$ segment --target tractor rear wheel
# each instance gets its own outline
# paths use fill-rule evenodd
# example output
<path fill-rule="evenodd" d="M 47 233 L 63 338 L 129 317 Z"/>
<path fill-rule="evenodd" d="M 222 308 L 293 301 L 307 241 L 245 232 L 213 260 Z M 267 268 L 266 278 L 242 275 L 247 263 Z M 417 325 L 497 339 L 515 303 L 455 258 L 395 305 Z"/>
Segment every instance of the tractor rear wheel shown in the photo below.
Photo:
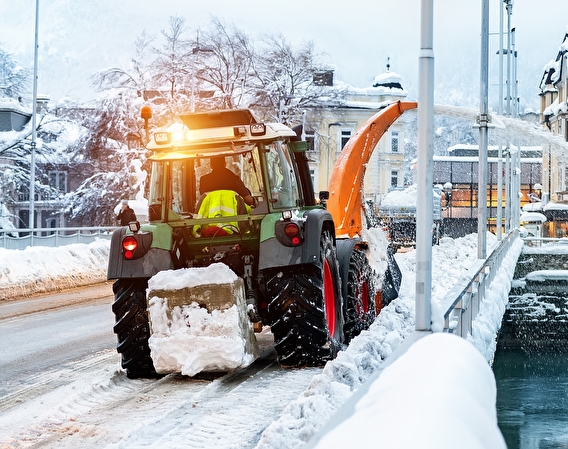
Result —
<path fill-rule="evenodd" d="M 267 312 L 271 322 L 271 328 L 275 341 L 275 346 L 279 363 L 284 367 L 318 366 L 334 358 L 342 347 L 343 331 L 343 321 L 339 273 L 336 251 L 331 235 L 328 231 L 323 231 L 320 241 L 320 265 L 306 265 L 291 267 L 269 273 L 267 277 L 266 288 L 269 299 Z"/>
<path fill-rule="evenodd" d="M 345 343 L 348 344 L 355 336 L 359 335 L 362 330 L 366 330 L 374 322 L 376 315 L 376 289 L 373 277 L 373 271 L 366 255 L 362 250 L 355 248 L 350 252 L 349 265 L 347 271 L 347 279 L 342 280 L 347 283 L 344 285 L 345 323 L 344 327 Z"/>
<path fill-rule="evenodd" d="M 127 374 L 127 378 L 153 378 L 158 377 L 153 365 L 148 344 L 150 332 L 146 303 L 146 291 L 148 283 L 147 279 L 119 279 L 113 285 L 113 291 L 115 295 L 115 300 L 112 307 L 116 320 L 113 330 L 117 335 L 118 341 L 117 350 L 121 355 L 121 363 Z"/>

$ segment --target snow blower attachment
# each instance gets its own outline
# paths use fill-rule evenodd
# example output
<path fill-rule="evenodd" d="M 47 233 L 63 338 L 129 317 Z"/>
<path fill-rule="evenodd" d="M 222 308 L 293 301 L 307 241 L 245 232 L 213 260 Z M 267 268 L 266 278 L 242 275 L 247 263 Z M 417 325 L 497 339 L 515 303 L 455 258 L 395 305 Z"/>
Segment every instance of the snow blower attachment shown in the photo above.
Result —
<path fill-rule="evenodd" d="M 252 325 L 248 316 L 243 281 L 224 264 L 217 263 L 205 268 L 186 269 L 163 271 L 149 279 L 148 290 L 150 332 L 149 345 L 155 369 L 158 374 L 176 373 L 191 376 L 203 371 L 229 371 L 236 368 L 250 365 L 258 355 L 258 348 Z"/>

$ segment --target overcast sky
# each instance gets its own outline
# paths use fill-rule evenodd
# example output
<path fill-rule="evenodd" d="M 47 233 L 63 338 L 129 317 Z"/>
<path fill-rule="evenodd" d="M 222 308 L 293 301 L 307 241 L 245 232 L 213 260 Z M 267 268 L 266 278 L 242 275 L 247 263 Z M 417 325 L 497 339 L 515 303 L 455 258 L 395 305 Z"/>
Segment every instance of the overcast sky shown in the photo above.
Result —
<path fill-rule="evenodd" d="M 191 34 L 199 27 L 205 27 L 212 15 L 233 23 L 254 38 L 264 33 L 281 33 L 293 43 L 312 40 L 325 56 L 325 62 L 335 65 L 337 78 L 356 87 L 370 86 L 375 75 L 385 71 L 387 57 L 391 57 L 391 70 L 400 74 L 412 100 L 417 98 L 420 18 L 420 0 L 213 0 L 203 1 L 181 0 L 40 0 L 39 50 L 40 54 L 38 90 L 56 102 L 68 95 L 83 103 L 97 97 L 90 85 L 89 77 L 100 69 L 113 66 L 128 67 L 129 58 L 134 54 L 134 41 L 143 29 L 154 35 L 167 28 L 169 15 L 183 16 Z M 470 102 L 466 106 L 476 106 L 479 89 L 479 59 L 481 20 L 481 0 L 434 0 L 434 38 L 436 101 Z M 521 107 L 538 108 L 538 86 L 544 65 L 556 56 L 568 24 L 568 0 L 558 0 L 546 4 L 531 0 L 514 0 L 512 26 L 516 27 L 516 47 L 519 55 L 518 72 Z M 33 67 L 33 52 L 35 0 L 0 0 L 0 43 L 24 66 Z M 497 34 L 499 27 L 499 0 L 490 0 L 491 12 L 490 31 Z M 492 55 L 490 67 L 492 95 L 496 95 L 498 80 L 498 58 Z M 492 34 L 490 54 L 494 55 L 498 48 L 498 37 Z"/>

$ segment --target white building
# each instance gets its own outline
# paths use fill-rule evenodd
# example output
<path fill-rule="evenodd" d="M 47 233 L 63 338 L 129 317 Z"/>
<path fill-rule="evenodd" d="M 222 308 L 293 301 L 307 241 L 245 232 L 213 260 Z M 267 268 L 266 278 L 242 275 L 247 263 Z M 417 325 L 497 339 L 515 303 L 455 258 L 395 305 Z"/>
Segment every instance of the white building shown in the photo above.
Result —
<path fill-rule="evenodd" d="M 310 151 L 310 167 L 316 192 L 328 189 L 329 179 L 338 155 L 349 139 L 364 123 L 386 105 L 407 98 L 407 92 L 402 86 L 402 76 L 390 71 L 387 63 L 387 71 L 375 77 L 372 87 L 356 88 L 346 85 L 334 86 L 341 92 L 340 99 L 309 108 L 306 112 L 307 134 L 314 142 L 313 151 Z M 388 131 L 379 142 L 368 164 L 364 181 L 365 197 L 378 203 L 391 187 L 402 187 L 404 183 L 404 117 L 390 127 Z"/>

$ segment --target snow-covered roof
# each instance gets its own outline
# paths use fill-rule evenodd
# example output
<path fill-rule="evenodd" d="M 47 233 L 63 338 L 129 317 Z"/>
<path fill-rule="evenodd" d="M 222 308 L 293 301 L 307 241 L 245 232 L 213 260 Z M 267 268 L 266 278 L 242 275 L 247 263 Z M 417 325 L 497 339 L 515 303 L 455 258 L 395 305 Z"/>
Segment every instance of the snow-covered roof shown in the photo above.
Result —
<path fill-rule="evenodd" d="M 7 110 L 25 115 L 31 116 L 32 112 L 31 108 L 26 107 L 16 100 L 11 98 L 0 98 L 0 110 Z"/>
<path fill-rule="evenodd" d="M 547 219 L 545 215 L 541 213 L 537 212 L 523 212 L 520 216 L 520 221 L 523 222 L 540 222 L 542 223 L 547 221 Z"/>
<path fill-rule="evenodd" d="M 543 208 L 544 211 L 553 210 L 568 210 L 568 204 L 563 204 L 552 202 L 548 202 Z"/>
<path fill-rule="evenodd" d="M 390 87 L 402 90 L 402 77 L 398 74 L 394 72 L 388 71 L 376 76 L 373 81 L 373 87 L 377 87 L 381 86 L 386 87 Z"/>

